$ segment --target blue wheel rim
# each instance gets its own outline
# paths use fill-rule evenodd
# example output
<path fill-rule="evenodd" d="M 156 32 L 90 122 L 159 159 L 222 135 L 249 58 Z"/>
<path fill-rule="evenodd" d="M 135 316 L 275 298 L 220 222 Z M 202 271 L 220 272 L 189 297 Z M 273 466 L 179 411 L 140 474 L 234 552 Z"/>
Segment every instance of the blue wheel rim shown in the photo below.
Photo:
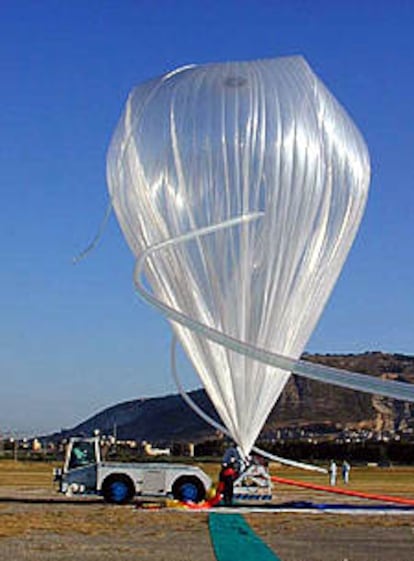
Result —
<path fill-rule="evenodd" d="M 198 490 L 196 486 L 192 483 L 186 483 L 182 485 L 180 489 L 181 497 L 184 502 L 196 502 L 198 495 Z"/>
<path fill-rule="evenodd" d="M 128 494 L 128 488 L 126 484 L 124 482 L 120 481 L 116 481 L 111 484 L 110 490 L 111 492 L 111 497 L 114 502 L 121 502 L 125 500 L 127 498 Z"/>

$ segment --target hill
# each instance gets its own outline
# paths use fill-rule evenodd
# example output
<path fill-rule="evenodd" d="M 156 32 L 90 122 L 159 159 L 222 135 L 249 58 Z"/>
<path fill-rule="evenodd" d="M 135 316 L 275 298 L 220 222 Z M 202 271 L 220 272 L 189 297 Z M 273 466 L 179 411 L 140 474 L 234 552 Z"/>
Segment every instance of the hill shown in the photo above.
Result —
<path fill-rule="evenodd" d="M 270 438 L 282 429 L 308 429 L 317 434 L 342 429 L 364 429 L 376 431 L 411 431 L 414 427 L 414 405 L 386 398 L 340 388 L 292 375 L 279 400 L 270 415 L 261 435 Z M 75 427 L 63 432 L 63 436 L 90 434 L 97 428 L 104 434 L 111 434 L 116 424 L 118 438 L 152 442 L 189 441 L 196 442 L 213 435 L 215 431 L 197 416 L 177 394 L 163 397 L 131 400 L 108 408 Z M 336 355 L 303 355 L 305 360 L 384 378 L 414 383 L 414 356 L 376 352 L 367 352 L 362 354 Z M 189 392 L 193 400 L 214 418 L 215 412 L 204 390 Z"/>

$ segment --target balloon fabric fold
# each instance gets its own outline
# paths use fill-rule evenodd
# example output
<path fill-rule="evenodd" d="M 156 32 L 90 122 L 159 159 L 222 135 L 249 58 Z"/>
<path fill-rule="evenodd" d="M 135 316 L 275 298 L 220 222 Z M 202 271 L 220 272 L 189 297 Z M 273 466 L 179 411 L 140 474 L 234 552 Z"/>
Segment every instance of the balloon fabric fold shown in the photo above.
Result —
<path fill-rule="evenodd" d="M 369 156 L 364 140 L 346 112 L 328 91 L 301 56 L 185 67 L 132 89 L 108 151 L 107 175 L 111 200 L 125 238 L 136 257 L 156 243 L 233 220 L 234 224 L 175 246 L 169 246 L 148 258 L 145 274 L 154 294 L 163 302 L 202 323 L 249 344 L 296 359 L 301 355 L 340 273 L 359 226 L 367 198 L 370 174 Z M 224 423 L 245 455 L 250 451 L 264 423 L 291 374 L 236 353 L 175 322 L 170 323 Z"/>

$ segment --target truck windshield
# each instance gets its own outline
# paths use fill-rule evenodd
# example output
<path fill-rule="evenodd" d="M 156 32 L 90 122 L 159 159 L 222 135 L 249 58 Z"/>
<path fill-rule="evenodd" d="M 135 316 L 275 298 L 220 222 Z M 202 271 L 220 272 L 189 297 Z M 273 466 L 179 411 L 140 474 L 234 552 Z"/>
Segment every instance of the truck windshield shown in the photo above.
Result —
<path fill-rule="evenodd" d="M 74 442 L 72 449 L 69 464 L 70 469 L 90 464 L 96 462 L 94 443 L 92 442 Z"/>

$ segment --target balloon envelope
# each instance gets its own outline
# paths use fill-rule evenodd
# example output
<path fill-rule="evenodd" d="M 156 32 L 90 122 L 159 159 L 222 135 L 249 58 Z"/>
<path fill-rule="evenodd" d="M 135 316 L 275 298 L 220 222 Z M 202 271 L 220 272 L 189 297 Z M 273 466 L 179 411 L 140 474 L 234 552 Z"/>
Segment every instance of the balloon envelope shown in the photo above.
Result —
<path fill-rule="evenodd" d="M 156 296 L 174 308 L 237 339 L 298 359 L 314 328 L 343 265 L 362 217 L 369 184 L 369 155 L 363 139 L 347 114 L 300 56 L 275 59 L 187 67 L 140 85 L 131 92 L 109 148 L 107 169 L 109 189 L 116 215 L 127 241 L 136 256 L 158 242 L 238 217 L 261 213 L 259 217 L 165 249 L 149 258 L 145 274 Z M 223 421 L 244 453 L 248 453 L 288 379 L 289 373 L 267 366 L 220 346 L 183 327 L 173 324 L 175 331 Z"/>

